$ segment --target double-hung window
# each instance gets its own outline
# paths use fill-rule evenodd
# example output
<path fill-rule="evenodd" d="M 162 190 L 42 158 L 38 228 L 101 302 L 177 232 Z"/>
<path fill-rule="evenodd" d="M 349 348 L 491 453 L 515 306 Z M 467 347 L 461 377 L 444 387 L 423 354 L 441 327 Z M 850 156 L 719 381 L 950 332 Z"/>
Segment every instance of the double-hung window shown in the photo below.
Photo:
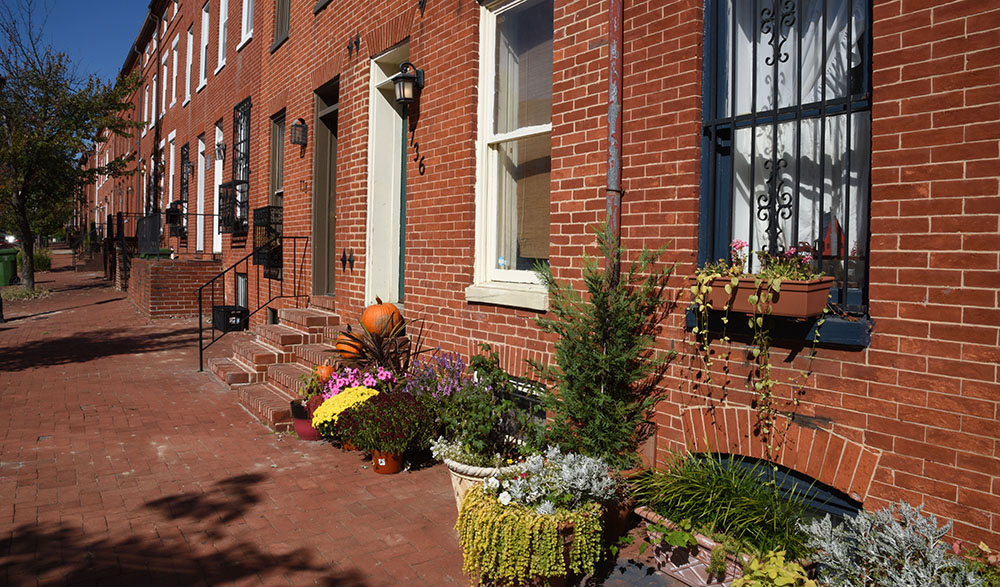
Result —
<path fill-rule="evenodd" d="M 193 25 L 188 28 L 186 35 L 186 51 L 185 74 L 185 95 L 184 102 L 185 106 L 190 100 L 191 96 L 191 83 L 193 60 L 194 40 Z"/>
<path fill-rule="evenodd" d="M 547 264 L 549 259 L 552 84 L 553 52 L 553 0 L 524 0 L 483 7 L 481 23 L 480 120 L 477 153 L 476 242 L 475 282 L 466 292 L 468 300 L 538 309 L 547 308 L 547 297 L 532 268 L 538 264 Z"/>
<path fill-rule="evenodd" d="M 199 90 L 205 86 L 207 82 L 207 74 L 208 68 L 207 64 L 209 40 L 210 16 L 210 3 L 206 2 L 203 6 L 201 14 L 201 23 L 199 45 L 200 43 L 199 84 L 196 90 Z"/>
<path fill-rule="evenodd" d="M 242 5 L 241 32 L 241 39 L 239 44 L 237 47 L 237 51 L 243 47 L 251 38 L 253 34 L 254 4 L 254 0 L 243 0 Z"/>
<path fill-rule="evenodd" d="M 224 67 L 226 59 L 227 32 L 228 30 L 228 0 L 219 0 L 219 16 L 218 39 L 218 53 L 217 66 L 215 70 L 216 75 Z"/>
<path fill-rule="evenodd" d="M 283 206 L 284 144 L 285 140 L 285 112 L 283 111 L 271 119 L 270 173 L 270 206 Z"/>
<path fill-rule="evenodd" d="M 290 25 L 290 0 L 275 0 L 275 8 L 274 27 L 273 42 L 270 51 L 273 52 L 289 37 Z"/>
<path fill-rule="evenodd" d="M 810 252 L 816 268 L 836 278 L 830 302 L 843 311 L 861 313 L 866 308 L 871 155 L 871 0 L 707 0 L 703 113 L 702 195 L 700 213 L 699 262 L 727 257 L 731 240 L 747 241 L 751 250 Z M 758 269 L 755 258 L 750 269 Z"/>

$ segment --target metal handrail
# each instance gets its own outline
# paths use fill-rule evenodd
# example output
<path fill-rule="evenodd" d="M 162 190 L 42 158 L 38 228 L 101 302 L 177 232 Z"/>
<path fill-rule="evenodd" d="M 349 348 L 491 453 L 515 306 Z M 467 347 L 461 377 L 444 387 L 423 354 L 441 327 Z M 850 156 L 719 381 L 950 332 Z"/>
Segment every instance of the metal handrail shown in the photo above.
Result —
<path fill-rule="evenodd" d="M 211 307 L 215 307 L 217 284 L 221 284 L 223 304 L 225 301 L 226 275 L 231 273 L 233 277 L 233 289 L 235 294 L 236 288 L 235 282 L 237 270 L 241 266 L 245 269 L 244 273 L 249 274 L 249 268 L 254 254 L 280 243 L 291 240 L 292 248 L 292 260 L 291 293 L 285 294 L 286 279 L 277 280 L 279 284 L 275 293 L 274 279 L 267 279 L 266 301 L 262 301 L 261 288 L 263 265 L 256 265 L 256 293 L 257 307 L 248 313 L 247 320 L 276 299 L 285 298 L 297 299 L 310 296 L 301 285 L 300 280 L 302 275 L 301 266 L 305 261 L 305 253 L 309 243 L 309 236 L 286 236 L 278 235 L 256 248 L 211 279 L 197 289 L 198 301 L 199 337 L 199 371 L 203 371 L 204 351 L 224 336 L 228 331 L 219 334 L 213 324 L 211 340 L 206 344 L 204 334 L 204 312 L 203 301 L 206 288 L 209 288 Z M 299 241 L 303 243 L 301 257 L 298 248 Z"/>

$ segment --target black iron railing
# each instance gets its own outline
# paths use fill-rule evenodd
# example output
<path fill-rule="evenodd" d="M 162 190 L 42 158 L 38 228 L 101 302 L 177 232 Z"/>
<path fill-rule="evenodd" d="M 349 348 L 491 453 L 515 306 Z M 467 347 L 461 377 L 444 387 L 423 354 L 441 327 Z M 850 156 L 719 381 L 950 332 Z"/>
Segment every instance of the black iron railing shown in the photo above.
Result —
<path fill-rule="evenodd" d="M 219 223 L 221 232 L 231 234 L 235 236 L 245 236 L 248 232 L 248 182 L 244 180 L 233 180 L 220 185 Z"/>
<path fill-rule="evenodd" d="M 266 206 L 254 210 L 253 227 L 253 236 L 254 248 L 253 264 L 263 266 L 265 278 L 281 280 L 282 276 L 282 265 L 283 255 L 280 239 L 275 238 L 282 235 L 283 211 L 281 206 Z"/>
<path fill-rule="evenodd" d="M 203 371 L 204 351 L 228 332 L 247 329 L 250 318 L 276 299 L 285 298 L 299 299 L 308 298 L 308 288 L 301 283 L 306 251 L 309 245 L 309 236 L 283 236 L 279 235 L 260 245 L 197 289 L 199 325 L 199 371 Z M 264 266 L 252 263 L 253 259 L 263 251 L 278 250 L 286 251 L 291 243 L 291 278 L 278 281 L 266 278 L 263 274 Z M 257 278 L 249 281 L 248 287 L 255 287 L 256 295 L 248 298 L 256 302 L 254 309 L 236 304 L 237 276 L 250 275 L 255 273 Z M 210 340 L 206 343 L 204 329 L 204 311 L 206 300 L 211 307 L 213 316 Z"/>

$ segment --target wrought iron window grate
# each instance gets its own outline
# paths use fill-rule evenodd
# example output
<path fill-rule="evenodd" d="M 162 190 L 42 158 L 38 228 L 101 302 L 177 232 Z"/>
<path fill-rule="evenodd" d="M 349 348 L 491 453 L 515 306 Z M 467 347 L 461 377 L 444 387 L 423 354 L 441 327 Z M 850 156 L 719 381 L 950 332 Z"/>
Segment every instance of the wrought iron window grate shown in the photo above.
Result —
<path fill-rule="evenodd" d="M 871 112 L 871 0 L 706 0 L 702 186 L 699 262 L 728 257 L 731 240 L 744 240 L 751 250 L 810 252 L 817 268 L 837 279 L 832 301 L 844 310 L 863 313 L 867 298 L 868 228 L 870 194 Z"/>
<path fill-rule="evenodd" d="M 231 234 L 235 236 L 245 236 L 248 232 L 247 220 L 248 216 L 248 182 L 244 180 L 234 180 L 220 184 L 219 208 L 219 224 L 220 232 L 224 234 Z"/>
<path fill-rule="evenodd" d="M 253 236 L 254 249 L 253 254 L 253 264 L 263 266 L 265 278 L 281 280 L 282 263 L 282 245 L 281 241 L 283 216 L 283 209 L 279 206 L 265 206 L 254 210 L 253 219 L 254 223 Z"/>

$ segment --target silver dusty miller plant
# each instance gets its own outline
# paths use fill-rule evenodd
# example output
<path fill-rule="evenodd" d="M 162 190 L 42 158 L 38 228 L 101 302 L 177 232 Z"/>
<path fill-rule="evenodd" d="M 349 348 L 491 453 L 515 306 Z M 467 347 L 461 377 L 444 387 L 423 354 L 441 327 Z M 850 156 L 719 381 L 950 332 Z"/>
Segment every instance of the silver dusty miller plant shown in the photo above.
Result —
<path fill-rule="evenodd" d="M 549 447 L 545 455 L 532 455 L 523 464 L 523 471 L 516 477 L 502 481 L 495 477 L 487 479 L 485 483 L 486 490 L 496 495 L 504 506 L 512 502 L 535 508 L 538 514 L 547 515 L 554 513 L 556 507 L 572 509 L 587 501 L 601 502 L 610 500 L 616 497 L 620 484 L 610 473 L 607 463 L 601 459 L 573 453 L 563 454 L 558 447 Z"/>
<path fill-rule="evenodd" d="M 891 506 L 875 512 L 861 512 L 857 517 L 845 519 L 843 524 L 834 526 L 829 515 L 802 527 L 810 537 L 809 546 L 817 550 L 813 558 L 821 566 L 820 583 L 834 587 L 896 587 L 933 586 L 953 587 L 982 585 L 982 581 L 966 565 L 964 561 L 947 553 L 947 546 L 940 540 L 951 529 L 951 521 L 940 527 L 935 516 L 921 514 L 922 507 L 915 507 L 901 501 L 898 506 Z"/>

